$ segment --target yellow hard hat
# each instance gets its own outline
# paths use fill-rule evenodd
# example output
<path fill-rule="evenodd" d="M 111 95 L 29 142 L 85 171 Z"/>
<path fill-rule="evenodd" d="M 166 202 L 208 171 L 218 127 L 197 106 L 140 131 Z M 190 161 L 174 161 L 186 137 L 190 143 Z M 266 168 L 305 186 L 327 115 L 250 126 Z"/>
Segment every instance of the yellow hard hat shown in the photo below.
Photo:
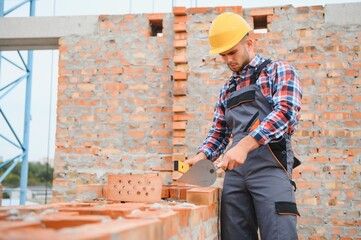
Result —
<path fill-rule="evenodd" d="M 215 20 L 212 23 L 209 32 L 209 42 L 211 48 L 209 54 L 217 54 L 228 50 L 235 46 L 251 29 L 247 22 L 240 15 L 233 13 L 229 12 L 225 12 L 217 16 Z"/>

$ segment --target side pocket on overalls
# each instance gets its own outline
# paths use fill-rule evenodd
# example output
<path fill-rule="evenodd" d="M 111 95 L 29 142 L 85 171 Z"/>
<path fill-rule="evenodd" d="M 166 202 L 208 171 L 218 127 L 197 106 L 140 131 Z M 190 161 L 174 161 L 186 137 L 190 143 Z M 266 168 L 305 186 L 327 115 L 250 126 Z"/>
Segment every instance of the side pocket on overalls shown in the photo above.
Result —
<path fill-rule="evenodd" d="M 275 202 L 275 206 L 277 214 L 282 215 L 291 215 L 300 216 L 299 212 L 298 211 L 296 203 L 292 202 Z"/>
<path fill-rule="evenodd" d="M 276 160 L 279 164 L 289 176 L 290 178 L 290 182 L 293 186 L 295 192 L 297 189 L 296 183 L 292 180 L 291 172 L 292 169 L 288 169 L 287 158 L 287 145 L 286 147 L 287 142 L 285 138 L 284 137 L 281 141 L 274 143 L 269 143 L 268 145 L 270 149 L 271 152 Z M 295 157 L 293 159 L 293 163 L 292 167 L 293 169 L 298 166 L 302 163 Z"/>
<path fill-rule="evenodd" d="M 277 159 L 278 161 L 283 167 L 286 171 L 288 170 L 287 167 L 287 154 L 286 139 L 284 138 L 279 142 L 273 143 L 269 143 L 270 150 Z M 300 160 L 298 158 L 294 157 L 293 160 L 293 169 L 297 167 L 301 164 Z"/>
<path fill-rule="evenodd" d="M 281 141 L 273 143 L 268 143 L 268 145 L 271 151 L 275 158 L 283 169 L 288 173 L 287 168 L 287 153 L 286 144 L 286 140 L 284 137 Z"/>

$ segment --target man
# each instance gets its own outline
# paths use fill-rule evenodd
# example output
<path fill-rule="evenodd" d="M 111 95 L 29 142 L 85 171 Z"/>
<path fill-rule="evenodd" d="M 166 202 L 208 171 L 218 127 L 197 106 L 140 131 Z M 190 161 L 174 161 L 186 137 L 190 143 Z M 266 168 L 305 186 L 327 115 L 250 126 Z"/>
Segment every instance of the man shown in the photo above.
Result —
<path fill-rule="evenodd" d="M 253 47 L 254 42 L 248 35 L 251 28 L 241 16 L 233 13 L 222 13 L 213 21 L 209 32 L 210 54 L 219 54 L 233 73 L 231 77 L 222 88 L 215 108 L 213 124 L 207 137 L 196 155 L 185 162 L 191 165 L 202 159 L 215 160 L 222 154 L 232 138 L 232 143 L 221 159 L 220 167 L 226 171 L 221 202 L 221 230 L 222 240 L 247 240 L 258 239 L 258 227 L 263 240 L 287 240 L 298 239 L 296 228 L 297 209 L 294 194 L 295 185 L 291 178 L 292 168 L 299 164 L 292 151 L 290 137 L 294 132 L 298 121 L 302 95 L 298 76 L 293 67 L 284 61 L 268 61 L 255 54 Z"/>

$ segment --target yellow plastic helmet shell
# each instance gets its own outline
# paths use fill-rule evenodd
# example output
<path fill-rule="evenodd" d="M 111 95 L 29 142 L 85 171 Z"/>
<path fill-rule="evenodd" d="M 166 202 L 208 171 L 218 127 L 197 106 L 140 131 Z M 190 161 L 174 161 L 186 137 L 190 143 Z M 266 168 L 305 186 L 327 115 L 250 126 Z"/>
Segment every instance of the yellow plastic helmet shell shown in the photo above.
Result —
<path fill-rule="evenodd" d="M 226 51 L 230 49 L 236 45 L 251 29 L 249 25 L 240 15 L 230 12 L 226 12 L 217 16 L 214 21 L 213 21 L 209 30 L 209 35 L 210 53 L 211 55 L 221 53 Z"/>

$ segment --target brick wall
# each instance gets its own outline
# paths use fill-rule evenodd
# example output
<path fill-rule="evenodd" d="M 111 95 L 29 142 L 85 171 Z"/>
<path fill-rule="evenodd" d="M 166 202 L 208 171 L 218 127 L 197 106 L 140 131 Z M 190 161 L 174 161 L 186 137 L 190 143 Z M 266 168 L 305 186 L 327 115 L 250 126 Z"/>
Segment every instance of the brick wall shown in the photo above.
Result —
<path fill-rule="evenodd" d="M 172 153 L 172 85 L 171 76 L 172 72 L 173 42 L 172 19 L 170 14 L 155 14 L 147 15 L 99 16 L 98 31 L 91 35 L 83 37 L 73 36 L 61 38 L 60 43 L 58 99 L 57 121 L 54 193 L 58 200 L 69 200 L 73 198 L 75 184 L 82 184 L 107 181 L 106 174 L 112 172 L 130 172 L 145 171 L 149 169 L 166 163 L 164 157 Z M 149 20 L 163 20 L 163 37 L 154 37 L 150 36 Z"/>
<path fill-rule="evenodd" d="M 194 154 L 206 135 L 209 128 L 215 101 L 219 93 L 219 89 L 230 74 L 220 59 L 208 56 L 207 31 L 212 20 L 220 12 L 227 10 L 243 13 L 244 17 L 253 25 L 253 19 L 266 16 L 268 32 L 251 34 L 257 39 L 256 48 L 262 56 L 274 59 L 282 58 L 287 60 L 298 69 L 304 91 L 301 123 L 298 131 L 293 138 L 295 152 L 304 163 L 293 172 L 298 188 L 296 194 L 300 212 L 299 231 L 301 239 L 360 239 L 361 180 L 360 109 L 360 48 L 361 24 L 335 25 L 325 20 L 329 12 L 323 6 L 302 7 L 283 6 L 272 8 L 250 9 L 235 8 L 207 8 L 187 9 L 180 13 L 157 15 L 152 16 L 163 19 L 163 37 L 149 37 L 148 15 L 100 16 L 99 21 L 99 30 L 90 36 L 83 37 L 71 36 L 60 40 L 58 123 L 55 166 L 54 195 L 56 200 L 69 200 L 73 198 L 76 184 L 106 182 L 107 173 L 113 172 L 146 171 L 161 166 L 167 168 L 171 165 L 168 156 L 181 153 L 188 155 Z M 177 82 L 171 80 L 175 70 L 187 74 Z M 180 129 L 175 128 L 174 122 L 182 122 Z M 173 58 L 181 54 L 182 58 Z"/>

